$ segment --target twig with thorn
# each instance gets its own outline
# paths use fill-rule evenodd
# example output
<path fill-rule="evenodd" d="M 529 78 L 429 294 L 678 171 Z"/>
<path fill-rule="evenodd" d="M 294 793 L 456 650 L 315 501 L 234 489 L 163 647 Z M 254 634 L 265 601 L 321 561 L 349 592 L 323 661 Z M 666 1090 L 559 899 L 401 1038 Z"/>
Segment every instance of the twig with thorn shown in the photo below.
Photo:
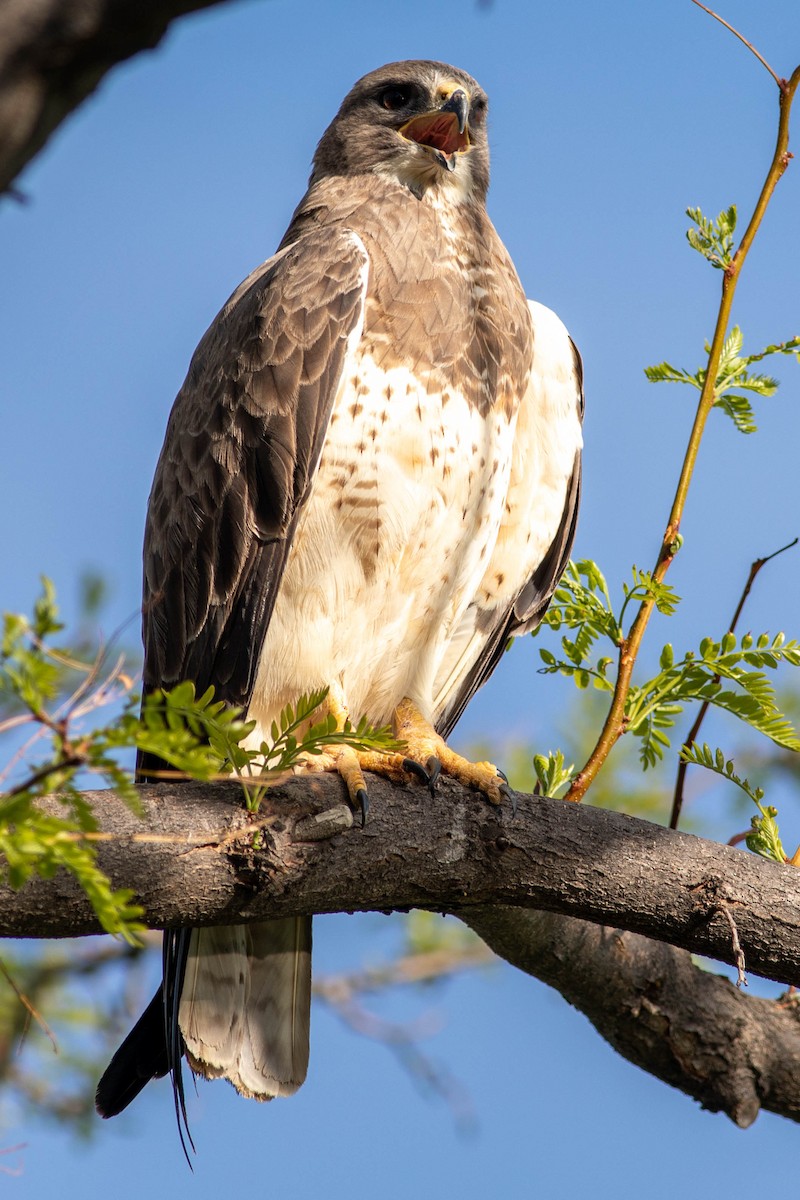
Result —
<path fill-rule="evenodd" d="M 729 633 L 734 632 L 756 577 L 765 564 L 797 545 L 800 539 L 796 539 L 771 554 L 756 560 L 751 564 L 748 577 L 729 626 Z M 685 780 L 689 764 L 683 758 L 679 759 L 670 824 L 670 829 L 677 829 L 681 814 L 684 797 Z M 701 704 L 696 718 L 684 741 L 683 751 L 698 741 L 699 731 L 710 705 L 710 701 L 705 701 Z M 720 678 L 717 674 L 714 681 L 719 682 Z"/>

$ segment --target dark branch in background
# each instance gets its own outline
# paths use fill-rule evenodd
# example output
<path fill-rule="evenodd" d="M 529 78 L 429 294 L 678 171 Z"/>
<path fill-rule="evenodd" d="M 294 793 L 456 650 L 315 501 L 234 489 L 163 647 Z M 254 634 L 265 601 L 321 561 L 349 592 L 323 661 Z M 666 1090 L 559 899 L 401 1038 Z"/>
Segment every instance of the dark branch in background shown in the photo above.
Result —
<path fill-rule="evenodd" d="M 62 121 L 94 91 L 111 68 L 141 51 L 156 48 L 173 20 L 183 15 L 224 2 L 220 0 L 4 0 L 0 10 L 0 192 L 8 191 L 13 180 L 46 142 Z"/>
<path fill-rule="evenodd" d="M 632 1063 L 697 1100 L 706 1110 L 725 1112 L 740 1128 L 750 1126 L 761 1108 L 800 1122 L 800 1014 L 796 998 L 786 996 L 777 1002 L 746 995 L 722 977 L 697 968 L 687 952 L 628 933 L 553 914 L 490 906 L 470 909 L 461 915 L 499 955 L 558 990 L 567 1001 L 584 1013 L 607 1042 Z"/>
<path fill-rule="evenodd" d="M 481 935 L 499 955 L 555 987 L 586 1014 L 620 1054 L 744 1126 L 764 1107 L 800 1121 L 800 1027 L 793 1008 L 740 994 L 729 982 L 696 968 L 687 954 L 653 942 L 652 937 L 735 964 L 739 937 L 749 970 L 791 983 L 800 981 L 800 872 L 730 848 L 607 811 L 521 795 L 516 819 L 448 781 L 434 797 L 418 786 L 395 786 L 371 776 L 371 819 L 365 829 L 353 827 L 338 778 L 325 775 L 294 779 L 276 788 L 256 817 L 244 812 L 236 785 L 167 784 L 140 789 L 145 816 L 141 822 L 110 792 L 86 794 L 100 820 L 99 859 L 117 886 L 134 886 L 153 926 L 235 923 L 288 914 L 423 908 L 456 914 Z M 20 893 L 0 889 L 0 933 L 24 936 L 80 935 L 99 928 L 86 901 L 69 878 L 30 882 Z"/>
<path fill-rule="evenodd" d="M 384 1045 L 416 1084 L 427 1094 L 436 1096 L 445 1102 L 459 1128 L 464 1132 L 473 1130 L 477 1119 L 469 1093 L 442 1065 L 431 1058 L 420 1047 L 421 1040 L 436 1032 L 439 1023 L 430 1012 L 411 1023 L 397 1023 L 378 1016 L 365 1006 L 364 998 L 371 993 L 381 993 L 391 988 L 436 982 L 497 963 L 497 958 L 485 943 L 476 937 L 467 944 L 404 955 L 389 964 L 368 968 L 345 975 L 331 975 L 313 979 L 312 994 L 330 1007 L 353 1033 Z"/>
<path fill-rule="evenodd" d="M 751 564 L 748 577 L 730 623 L 729 632 L 734 633 L 756 577 L 765 564 L 797 545 L 800 539 L 796 539 L 771 554 L 756 560 Z M 678 829 L 684 797 L 685 779 L 689 763 L 680 757 L 677 771 L 674 798 L 670 821 L 670 829 Z M 684 750 L 697 742 L 700 729 L 710 706 L 710 701 L 704 701 L 700 706 L 695 720 L 684 741 Z M 719 682 L 720 677 L 716 675 L 716 681 Z"/>

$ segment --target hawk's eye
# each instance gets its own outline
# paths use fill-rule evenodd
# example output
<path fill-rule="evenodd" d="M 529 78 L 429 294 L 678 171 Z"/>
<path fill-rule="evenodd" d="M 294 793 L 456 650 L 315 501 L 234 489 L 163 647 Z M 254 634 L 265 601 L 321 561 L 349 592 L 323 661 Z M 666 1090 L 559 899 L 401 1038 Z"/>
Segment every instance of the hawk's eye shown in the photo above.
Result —
<path fill-rule="evenodd" d="M 412 88 L 401 85 L 390 85 L 383 90 L 380 95 L 380 101 L 383 107 L 390 111 L 397 111 L 407 107 L 412 98 Z"/>

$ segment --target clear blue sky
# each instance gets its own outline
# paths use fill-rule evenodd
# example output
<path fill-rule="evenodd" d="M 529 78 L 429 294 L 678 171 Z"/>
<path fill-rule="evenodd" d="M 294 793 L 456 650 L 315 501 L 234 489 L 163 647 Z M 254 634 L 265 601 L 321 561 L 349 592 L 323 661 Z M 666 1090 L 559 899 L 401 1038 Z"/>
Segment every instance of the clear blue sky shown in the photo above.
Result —
<path fill-rule="evenodd" d="M 270 0 L 230 6 L 180 22 L 159 50 L 116 70 L 21 179 L 29 205 L 4 204 L 0 216 L 5 343 L 0 363 L 5 504 L 0 512 L 0 607 L 28 609 L 42 571 L 54 577 L 68 614 L 74 612 L 77 577 L 87 566 L 104 572 L 113 588 L 106 633 L 137 610 L 145 503 L 169 408 L 199 337 L 239 279 L 274 250 L 305 183 L 315 143 L 354 79 L 384 62 L 407 57 L 443 58 L 477 75 L 490 94 L 493 173 L 489 208 L 529 294 L 558 310 L 584 353 L 587 384 L 585 492 L 576 555 L 597 558 L 612 581 L 653 561 L 693 411 L 689 391 L 646 384 L 641 368 L 664 359 L 695 370 L 712 327 L 720 279 L 684 242 L 685 206 L 751 208 L 772 152 L 777 108 L 775 85 L 740 43 L 686 0 L 532 3 L 526 0 L 383 3 Z M 383 1049 L 358 1041 L 322 1012 L 314 1022 L 310 1082 L 293 1101 L 257 1107 L 220 1084 L 202 1086 L 191 1115 L 200 1153 L 191 1180 L 181 1160 L 167 1086 L 152 1086 L 126 1116 L 103 1126 L 86 1148 L 39 1126 L 0 1130 L 0 1146 L 26 1140 L 23 1175 L 5 1186 L 23 1199 L 107 1194 L 121 1200 L 166 1192 L 214 1198 L 231 1190 L 300 1197 L 575 1197 L 686 1197 L 796 1184 L 798 1130 L 769 1115 L 743 1133 L 621 1061 L 561 999 L 512 969 L 499 969 L 421 999 L 442 1011 L 445 1029 L 427 1049 L 463 1082 L 478 1114 L 479 1132 L 462 1138 L 441 1106 L 424 1099 Z M 684 524 L 686 546 L 670 577 L 685 599 L 678 618 L 655 636 L 696 645 L 703 634 L 723 632 L 750 563 L 798 533 L 798 367 L 783 359 L 775 369 L 785 383 L 775 399 L 759 403 L 759 434 L 746 440 L 719 414 L 713 419 Z M 800 332 L 797 225 L 800 179 L 795 161 L 783 182 L 745 273 L 734 313 L 751 350 Z M 500 747 L 509 735 L 552 746 L 568 694 L 535 676 L 535 645 L 518 646 L 465 716 L 459 734 L 467 742 L 480 731 Z M 724 16 L 753 39 L 781 75 L 800 62 L 797 0 L 719 0 Z M 339 971 L 387 949 L 383 917 L 317 921 L 317 966 Z M 796 629 L 800 571 L 798 555 L 779 559 L 759 581 L 747 614 L 753 629 Z"/>

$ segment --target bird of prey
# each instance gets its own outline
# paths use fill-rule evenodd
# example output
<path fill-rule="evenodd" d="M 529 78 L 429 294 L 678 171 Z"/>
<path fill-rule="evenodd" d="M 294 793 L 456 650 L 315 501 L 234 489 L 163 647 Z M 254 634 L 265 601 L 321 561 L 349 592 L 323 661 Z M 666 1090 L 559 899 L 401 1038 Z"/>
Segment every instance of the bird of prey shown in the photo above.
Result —
<path fill-rule="evenodd" d="M 316 689 L 329 688 L 327 705 L 338 721 L 393 722 L 408 751 L 378 764 L 392 774 L 414 765 L 431 781 L 443 770 L 500 802 L 503 781 L 492 764 L 472 764 L 450 751 L 444 740 L 513 637 L 537 626 L 567 562 L 574 535 L 580 483 L 582 388 L 579 356 L 561 321 L 545 306 L 527 302 L 516 271 L 485 210 L 489 168 L 486 95 L 473 77 L 433 60 L 387 64 L 356 83 L 317 146 L 309 186 L 276 253 L 243 281 L 205 333 L 173 407 L 150 498 L 144 549 L 144 685 L 149 690 L 186 680 L 247 712 L 258 747 L 285 705 Z M 305 1078 L 308 1063 L 311 925 L 301 918 L 165 934 L 164 984 L 112 1061 L 98 1087 L 97 1106 L 103 1117 L 119 1113 L 152 1077 L 172 1073 L 181 1120 L 181 1055 L 205 1078 L 226 1077 L 243 1095 L 263 1100 L 294 1092 Z M 354 804 L 367 802 L 363 768 L 376 763 L 343 746 L 326 763 L 343 776 Z"/>

